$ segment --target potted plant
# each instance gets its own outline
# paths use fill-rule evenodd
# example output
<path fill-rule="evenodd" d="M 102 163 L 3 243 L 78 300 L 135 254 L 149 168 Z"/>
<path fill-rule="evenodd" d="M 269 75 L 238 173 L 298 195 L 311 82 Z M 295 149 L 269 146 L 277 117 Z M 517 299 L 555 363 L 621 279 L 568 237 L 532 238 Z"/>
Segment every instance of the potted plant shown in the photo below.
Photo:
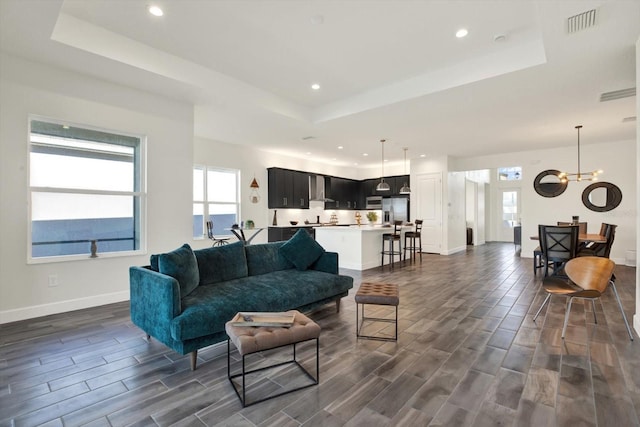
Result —
<path fill-rule="evenodd" d="M 377 214 L 375 211 L 371 211 L 367 213 L 366 216 L 370 223 L 372 224 L 376 222 L 378 218 Z"/>

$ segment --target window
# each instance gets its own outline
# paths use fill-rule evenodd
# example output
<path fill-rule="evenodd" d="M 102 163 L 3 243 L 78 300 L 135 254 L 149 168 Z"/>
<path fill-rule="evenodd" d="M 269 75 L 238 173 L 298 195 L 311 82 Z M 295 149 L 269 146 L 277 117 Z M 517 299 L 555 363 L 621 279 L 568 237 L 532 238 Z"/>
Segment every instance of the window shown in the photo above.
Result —
<path fill-rule="evenodd" d="M 522 167 L 507 167 L 505 168 L 498 168 L 498 177 L 500 181 L 506 181 L 521 180 L 522 172 Z"/>
<path fill-rule="evenodd" d="M 30 259 L 79 255 L 97 256 L 101 254 L 140 250 L 142 239 L 141 215 L 143 202 L 142 137 L 128 135 L 35 119 L 30 119 L 29 183 L 30 197 Z"/>
<path fill-rule="evenodd" d="M 213 234 L 216 236 L 229 234 L 228 229 L 233 225 L 238 223 L 240 208 L 239 199 L 239 170 L 225 169 L 195 166 L 193 172 L 193 237 L 200 238 L 208 236 L 205 221 L 213 221 Z"/>
<path fill-rule="evenodd" d="M 502 191 L 502 218 L 503 222 L 506 227 L 512 228 L 518 224 L 518 219 L 519 215 L 518 208 L 518 191 Z"/>

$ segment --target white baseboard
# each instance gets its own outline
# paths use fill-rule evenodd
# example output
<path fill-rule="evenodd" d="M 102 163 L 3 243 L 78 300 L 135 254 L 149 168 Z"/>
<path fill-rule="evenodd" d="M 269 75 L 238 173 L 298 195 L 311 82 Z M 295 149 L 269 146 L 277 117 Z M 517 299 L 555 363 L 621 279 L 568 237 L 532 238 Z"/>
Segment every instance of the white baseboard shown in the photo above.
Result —
<path fill-rule="evenodd" d="M 460 252 L 466 251 L 467 248 L 466 245 L 464 246 L 462 246 L 445 251 L 440 254 L 442 255 L 451 255 Z"/>
<path fill-rule="evenodd" d="M 47 304 L 32 306 L 10 310 L 0 311 L 0 324 L 8 323 L 23 320 L 72 311 L 87 308 L 118 302 L 130 300 L 129 290 L 125 291 L 99 295 L 89 297 L 63 301 Z"/>
<path fill-rule="evenodd" d="M 635 330 L 636 334 L 640 335 L 640 315 L 636 314 L 634 314 L 633 319 L 633 329 Z"/>

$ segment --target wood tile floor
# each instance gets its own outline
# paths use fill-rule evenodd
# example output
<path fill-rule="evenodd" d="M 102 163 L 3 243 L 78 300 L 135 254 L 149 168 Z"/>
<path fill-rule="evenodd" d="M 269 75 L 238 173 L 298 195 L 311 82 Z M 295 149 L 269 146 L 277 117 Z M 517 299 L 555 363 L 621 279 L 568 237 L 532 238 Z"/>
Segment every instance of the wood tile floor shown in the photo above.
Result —
<path fill-rule="evenodd" d="M 320 357 L 320 385 L 242 409 L 226 377 L 226 358 L 220 345 L 200 351 L 197 371 L 189 370 L 189 357 L 177 354 L 154 340 L 147 342 L 144 333 L 130 323 L 127 302 L 0 326 L 0 426 L 9 426 L 233 425 L 238 426 L 428 426 L 639 426 L 640 394 L 640 340 L 629 341 L 613 294 L 609 293 L 595 306 L 599 324 L 594 324 L 590 303 L 574 302 L 566 340 L 560 338 L 565 301 L 555 297 L 534 324 L 532 317 L 542 301 L 541 279 L 532 275 L 532 260 L 517 257 L 511 244 L 492 243 L 449 256 L 424 255 L 422 263 L 351 273 L 356 279 L 356 287 L 344 301 L 339 315 L 332 304 L 309 315 L 322 326 Z M 355 292 L 361 281 L 383 281 L 400 285 L 399 338 L 398 343 L 355 339 Z M 301 376 L 284 368 L 251 379 L 252 393 L 269 393 L 300 381 Z M 617 285 L 630 322 L 635 308 L 635 268 L 616 266 Z M 368 325 L 366 332 L 393 335 L 393 325 L 381 322 Z M 368 306 L 367 315 L 393 317 L 392 307 Z M 299 353 L 308 369 L 314 370 L 313 344 Z M 276 359 L 288 356 L 282 351 L 264 355 Z M 258 356 L 253 364 L 265 363 Z"/>

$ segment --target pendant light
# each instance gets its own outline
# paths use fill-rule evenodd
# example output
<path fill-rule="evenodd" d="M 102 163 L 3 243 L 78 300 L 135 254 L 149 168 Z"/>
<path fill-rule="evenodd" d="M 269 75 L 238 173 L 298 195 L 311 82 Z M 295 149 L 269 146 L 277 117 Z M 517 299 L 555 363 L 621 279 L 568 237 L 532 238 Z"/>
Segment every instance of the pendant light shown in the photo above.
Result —
<path fill-rule="evenodd" d="M 411 193 L 411 189 L 408 185 L 407 181 L 405 181 L 403 186 L 399 189 L 399 194 L 409 194 Z M 406 154 L 408 149 L 409 148 L 405 147 L 403 148 L 404 154 L 404 172 L 405 176 L 407 174 L 406 169 Z"/>
<path fill-rule="evenodd" d="M 566 183 L 570 181 L 576 181 L 578 182 L 583 180 L 596 181 L 598 180 L 598 175 L 603 173 L 603 171 L 599 170 L 587 172 L 582 172 L 580 165 L 580 130 L 582 127 L 582 125 L 578 125 L 574 127 L 577 129 L 578 137 L 578 153 L 577 172 L 573 173 L 561 172 L 558 177 L 562 183 Z"/>
<path fill-rule="evenodd" d="M 381 141 L 380 139 L 382 149 L 381 168 L 382 175 L 381 176 L 381 180 L 376 187 L 376 191 L 389 191 L 390 187 L 388 183 L 384 181 L 384 144 L 385 140 L 383 138 Z"/>

